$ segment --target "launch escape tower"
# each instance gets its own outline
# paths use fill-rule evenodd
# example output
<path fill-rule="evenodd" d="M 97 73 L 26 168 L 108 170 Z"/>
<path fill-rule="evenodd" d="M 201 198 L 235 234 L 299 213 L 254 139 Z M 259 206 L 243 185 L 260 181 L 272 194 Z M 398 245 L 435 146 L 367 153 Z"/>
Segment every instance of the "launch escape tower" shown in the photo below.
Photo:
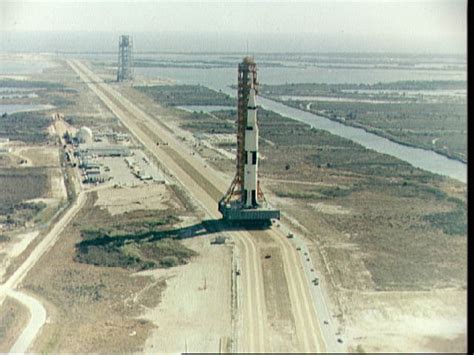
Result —
<path fill-rule="evenodd" d="M 269 223 L 271 219 L 280 219 L 280 211 L 269 208 L 261 189 L 258 177 L 258 140 L 259 136 L 257 118 L 256 95 L 258 91 L 257 71 L 255 61 L 250 57 L 245 57 L 238 67 L 238 106 L 237 129 L 237 147 L 236 174 L 227 192 L 219 202 L 219 210 L 225 219 L 231 221 Z"/>
<path fill-rule="evenodd" d="M 132 55 L 133 41 L 131 36 L 127 35 L 121 35 L 119 38 L 119 51 L 118 62 L 117 81 L 119 82 L 133 79 L 132 78 L 132 70 L 133 66 L 132 59 Z"/>

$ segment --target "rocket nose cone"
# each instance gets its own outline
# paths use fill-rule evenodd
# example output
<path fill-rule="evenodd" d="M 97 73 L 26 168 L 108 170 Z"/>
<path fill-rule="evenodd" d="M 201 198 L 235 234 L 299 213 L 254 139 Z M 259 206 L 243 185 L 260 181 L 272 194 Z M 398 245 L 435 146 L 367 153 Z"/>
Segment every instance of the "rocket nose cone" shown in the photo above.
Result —
<path fill-rule="evenodd" d="M 249 95 L 248 107 L 256 107 L 255 89 L 251 87 Z"/>

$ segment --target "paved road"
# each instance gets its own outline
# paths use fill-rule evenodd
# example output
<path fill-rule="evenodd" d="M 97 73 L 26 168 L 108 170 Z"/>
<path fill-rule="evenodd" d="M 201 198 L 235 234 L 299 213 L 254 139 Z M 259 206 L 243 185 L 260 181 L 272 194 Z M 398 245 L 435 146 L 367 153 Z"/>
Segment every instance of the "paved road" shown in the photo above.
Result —
<path fill-rule="evenodd" d="M 7 295 L 18 301 L 28 308 L 30 315 L 30 319 L 28 324 L 9 352 L 26 352 L 36 337 L 39 331 L 46 321 L 46 310 L 42 304 L 31 296 L 20 291 L 22 281 L 43 255 L 45 255 L 54 245 L 64 229 L 82 207 L 85 201 L 85 193 L 80 193 L 73 204 L 51 230 L 31 253 L 25 261 L 8 279 L 4 284 L 0 286 L 0 305 Z"/>
<path fill-rule="evenodd" d="M 210 218 L 220 218 L 216 202 L 226 190 L 228 182 L 224 180 L 180 142 L 159 123 L 159 117 L 152 118 L 115 90 L 105 83 L 82 63 L 78 61 L 69 61 L 69 64 L 89 87 L 124 124 L 177 179 L 201 205 Z M 240 328 L 237 351 L 275 351 L 268 342 L 268 326 L 263 285 L 262 268 L 257 246 L 252 235 L 258 232 L 226 232 L 238 240 L 243 254 L 243 269 L 241 287 L 243 293 L 240 297 L 243 304 L 241 330 Z M 301 345 L 300 350 L 307 352 L 317 352 L 334 351 L 328 347 L 316 313 L 309 284 L 295 249 L 279 230 L 275 228 L 263 233 L 280 245 L 281 249 L 298 339 Z M 165 142 L 169 145 L 157 147 L 156 142 Z"/>

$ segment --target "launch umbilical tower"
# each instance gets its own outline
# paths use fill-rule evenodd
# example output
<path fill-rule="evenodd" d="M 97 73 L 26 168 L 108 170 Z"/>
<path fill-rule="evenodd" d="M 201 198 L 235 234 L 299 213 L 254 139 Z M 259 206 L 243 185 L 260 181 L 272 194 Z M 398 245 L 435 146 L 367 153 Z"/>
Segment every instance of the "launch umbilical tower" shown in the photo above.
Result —
<path fill-rule="evenodd" d="M 131 36 L 127 35 L 121 35 L 119 38 L 119 51 L 118 62 L 117 81 L 119 82 L 129 80 L 131 80 L 133 76 L 133 60 L 132 55 L 133 41 Z"/>
<path fill-rule="evenodd" d="M 226 220 L 257 222 L 268 222 L 272 219 L 280 219 L 280 211 L 269 208 L 261 189 L 258 174 L 259 148 L 258 150 L 259 129 L 258 131 L 256 96 L 258 92 L 257 69 L 253 58 L 245 57 L 238 67 L 238 92 L 237 145 L 236 174 L 228 190 L 219 203 L 219 210 Z"/>

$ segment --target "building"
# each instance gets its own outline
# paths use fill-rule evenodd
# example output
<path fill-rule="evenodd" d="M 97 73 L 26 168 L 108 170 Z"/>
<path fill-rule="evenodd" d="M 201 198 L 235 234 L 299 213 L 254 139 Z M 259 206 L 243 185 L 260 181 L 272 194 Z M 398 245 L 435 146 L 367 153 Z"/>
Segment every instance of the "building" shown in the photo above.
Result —
<path fill-rule="evenodd" d="M 84 126 L 80 128 L 76 135 L 76 139 L 78 143 L 83 144 L 92 144 L 93 140 L 93 136 L 92 132 L 90 128 Z"/>
<path fill-rule="evenodd" d="M 131 152 L 128 147 L 118 146 L 90 146 L 82 145 L 77 151 L 77 155 L 82 158 L 89 157 L 123 157 L 130 156 Z"/>
<path fill-rule="evenodd" d="M 97 174 L 87 174 L 83 182 L 86 183 L 103 183 L 111 179 L 110 178 L 110 177 L 103 175 Z"/>

